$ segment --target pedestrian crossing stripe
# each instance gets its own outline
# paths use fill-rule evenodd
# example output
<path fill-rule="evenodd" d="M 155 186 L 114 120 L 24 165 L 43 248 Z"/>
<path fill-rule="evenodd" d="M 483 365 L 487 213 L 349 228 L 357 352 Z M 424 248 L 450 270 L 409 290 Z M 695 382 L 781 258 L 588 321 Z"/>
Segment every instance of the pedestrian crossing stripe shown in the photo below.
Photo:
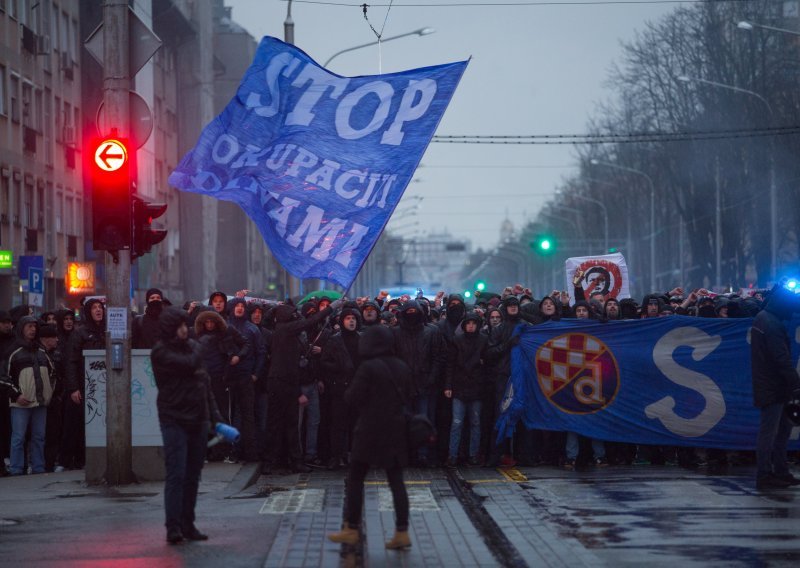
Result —
<path fill-rule="evenodd" d="M 417 480 L 410 481 L 404 481 L 404 484 L 408 486 L 411 485 L 430 485 L 431 481 Z M 366 486 L 374 485 L 383 486 L 388 485 L 388 481 L 365 481 L 364 484 Z"/>
<path fill-rule="evenodd" d="M 441 510 L 430 488 L 428 487 L 412 486 L 407 488 L 407 492 L 410 511 L 439 511 Z M 394 511 L 392 492 L 389 487 L 378 486 L 378 510 L 382 512 L 389 512 Z"/>
<path fill-rule="evenodd" d="M 271 494 L 265 501 L 260 509 L 259 514 L 283 514 L 288 513 L 311 512 L 313 513 L 322 512 L 325 498 L 325 489 L 292 489 L 287 491 L 277 491 Z"/>
<path fill-rule="evenodd" d="M 509 469 L 501 469 L 497 470 L 509 481 L 519 483 L 528 481 L 527 477 L 520 471 L 514 467 Z"/>

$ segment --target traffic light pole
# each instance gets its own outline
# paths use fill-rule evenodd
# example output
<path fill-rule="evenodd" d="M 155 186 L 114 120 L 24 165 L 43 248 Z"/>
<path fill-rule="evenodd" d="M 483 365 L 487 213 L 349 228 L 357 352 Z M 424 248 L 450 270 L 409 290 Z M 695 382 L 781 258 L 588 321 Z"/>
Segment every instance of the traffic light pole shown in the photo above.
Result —
<path fill-rule="evenodd" d="M 113 345 L 110 332 L 106 331 L 106 465 L 105 482 L 110 485 L 132 484 L 135 480 L 132 465 L 131 371 L 131 324 L 129 316 L 125 318 L 127 328 L 123 339 L 113 339 L 113 343 L 121 343 L 122 365 L 112 362 Z M 105 124 L 113 126 L 118 132 L 105 132 L 101 134 L 128 137 L 130 133 L 129 92 L 130 88 L 128 0 L 105 0 L 103 11 L 104 55 L 104 70 L 103 79 Z M 126 316 L 130 313 L 130 293 L 131 259 L 129 250 L 120 250 L 113 256 L 106 252 L 105 264 L 107 307 L 124 308 Z M 93 208 L 101 204 L 93 202 Z"/>

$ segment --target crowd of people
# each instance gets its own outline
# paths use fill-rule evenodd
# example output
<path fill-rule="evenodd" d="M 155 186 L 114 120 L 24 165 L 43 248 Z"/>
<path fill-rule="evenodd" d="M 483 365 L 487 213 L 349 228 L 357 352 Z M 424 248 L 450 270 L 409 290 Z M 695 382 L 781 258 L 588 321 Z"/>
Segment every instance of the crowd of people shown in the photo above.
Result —
<path fill-rule="evenodd" d="M 264 474 L 285 470 L 307 472 L 314 468 L 340 469 L 348 464 L 356 419 L 360 410 L 349 405 L 347 392 L 365 356 L 361 336 L 374 325 L 387 327 L 388 349 L 411 369 L 412 387 L 408 402 L 414 413 L 426 415 L 438 430 L 437 445 L 423 447 L 408 457 L 415 466 L 500 466 L 548 464 L 568 468 L 636 463 L 701 465 L 705 462 L 753 461 L 752 453 L 643 446 L 584 439 L 572 433 L 518 430 L 513 439 L 497 444 L 494 428 L 510 372 L 511 350 L 519 342 L 514 328 L 567 318 L 586 318 L 604 321 L 685 315 L 710 318 L 754 317 L 762 309 L 763 295 L 713 295 L 702 289 L 685 293 L 681 288 L 646 295 L 642 300 L 606 298 L 601 292 L 585 296 L 576 273 L 573 306 L 568 292 L 556 291 L 540 299 L 519 284 L 497 294 L 481 293 L 468 305 L 460 294 L 390 298 L 386 293 L 349 300 L 319 296 L 303 303 L 247 301 L 244 290 L 230 296 L 217 290 L 205 301 L 188 301 L 180 308 L 187 319 L 189 336 L 197 341 L 221 419 L 241 430 L 241 439 L 235 444 L 221 443 L 207 449 L 207 461 L 260 462 Z M 83 467 L 85 456 L 83 426 L 84 380 L 83 349 L 104 349 L 106 316 L 103 301 L 94 297 L 83 304 L 80 319 L 69 309 L 35 315 L 28 305 L 0 312 L 0 386 L 5 392 L 0 409 L 0 452 L 11 475 Z M 133 348 L 153 349 L 160 337 L 159 318 L 170 302 L 159 289 L 147 290 L 145 311 L 131 322 Z"/>

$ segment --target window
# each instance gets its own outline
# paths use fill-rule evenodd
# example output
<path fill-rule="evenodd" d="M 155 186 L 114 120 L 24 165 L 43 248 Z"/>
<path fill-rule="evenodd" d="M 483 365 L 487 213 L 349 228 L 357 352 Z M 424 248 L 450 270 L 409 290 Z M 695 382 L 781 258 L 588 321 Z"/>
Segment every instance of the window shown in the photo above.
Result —
<path fill-rule="evenodd" d="M 29 83 L 24 82 L 22 86 L 22 117 L 23 125 L 29 127 L 33 127 L 33 86 Z"/>
<path fill-rule="evenodd" d="M 12 205 L 13 223 L 18 226 L 20 225 L 20 210 L 22 193 L 21 184 L 20 180 L 13 180 L 13 188 L 12 197 L 13 201 Z"/>
<path fill-rule="evenodd" d="M 54 107 L 55 111 L 54 115 L 55 129 L 55 138 L 57 142 L 62 140 L 62 129 L 63 127 L 62 122 L 61 105 L 61 101 L 60 97 L 56 96 L 54 98 Z"/>
<path fill-rule="evenodd" d="M 19 91 L 19 77 L 15 75 L 11 75 L 10 84 L 10 112 L 12 121 L 19 123 L 20 119 L 21 109 L 20 110 Z"/>
<path fill-rule="evenodd" d="M 46 206 L 44 198 L 45 193 L 44 191 L 44 187 L 37 187 L 37 199 L 36 203 L 37 215 L 37 227 L 43 229 L 45 228 L 46 214 Z"/>
<path fill-rule="evenodd" d="M 10 179 L 7 177 L 0 177 L 0 210 L 4 216 L 11 211 L 11 202 Z"/>
<path fill-rule="evenodd" d="M 65 224 L 65 232 L 69 235 L 75 234 L 73 226 L 73 197 L 67 197 L 66 200 L 64 212 Z"/>
<path fill-rule="evenodd" d="M 43 108 L 44 104 L 43 99 L 43 91 L 40 89 L 36 89 L 34 92 L 34 109 L 33 123 L 34 127 L 40 134 L 43 130 Z"/>
<path fill-rule="evenodd" d="M 78 237 L 82 236 L 82 224 L 80 221 L 82 218 L 82 208 L 83 206 L 82 201 L 79 197 L 77 200 L 76 198 L 77 216 L 78 222 L 75 223 L 74 231 L 74 235 L 78 236 Z"/>
<path fill-rule="evenodd" d="M 4 65 L 0 65 L 0 115 L 4 115 L 7 114 L 6 105 L 6 93 L 7 89 L 6 82 L 6 69 Z M 0 0 L 1 4 L 4 0 Z"/>
<path fill-rule="evenodd" d="M 33 188 L 30 184 L 25 184 L 24 194 L 23 209 L 22 213 L 23 215 L 23 226 L 30 228 L 34 228 L 33 207 Z"/>
<path fill-rule="evenodd" d="M 66 12 L 62 12 L 61 23 L 59 34 L 59 42 L 60 40 L 59 48 L 62 53 L 69 53 L 69 47 L 70 43 L 69 38 L 69 16 Z"/>
<path fill-rule="evenodd" d="M 55 205 L 55 230 L 58 234 L 63 232 L 63 214 L 64 210 L 63 195 L 60 191 L 56 196 Z"/>

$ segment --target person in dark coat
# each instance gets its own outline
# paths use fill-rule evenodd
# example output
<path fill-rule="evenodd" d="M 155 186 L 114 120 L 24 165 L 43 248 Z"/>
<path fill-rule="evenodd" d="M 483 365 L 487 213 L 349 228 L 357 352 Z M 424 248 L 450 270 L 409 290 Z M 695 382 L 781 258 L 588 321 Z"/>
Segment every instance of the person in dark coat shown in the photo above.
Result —
<path fill-rule="evenodd" d="M 85 302 L 82 311 L 82 325 L 72 333 L 67 354 L 65 386 L 64 435 L 62 442 L 62 454 L 61 465 L 69 469 L 82 469 L 85 458 L 85 420 L 84 416 L 85 394 L 85 367 L 83 351 L 93 349 L 105 349 L 106 314 L 104 304 L 98 299 L 94 298 Z"/>
<path fill-rule="evenodd" d="M 269 370 L 272 335 L 272 331 L 266 327 L 265 308 L 262 304 L 253 303 L 248 308 L 249 319 L 258 329 L 260 334 L 261 350 L 264 355 L 263 363 L 260 367 L 254 388 L 255 392 L 255 402 L 254 406 L 257 448 L 259 460 L 263 461 L 266 457 L 267 443 L 267 378 Z"/>
<path fill-rule="evenodd" d="M 342 464 L 346 454 L 348 436 L 351 430 L 352 416 L 345 402 L 344 396 L 360 363 L 359 344 L 360 334 L 358 330 L 360 317 L 359 310 L 351 308 L 344 308 L 339 317 L 339 332 L 331 336 L 324 346 L 320 364 L 325 387 L 326 408 L 329 419 L 330 447 L 330 457 L 328 461 L 328 469 L 338 469 Z"/>
<path fill-rule="evenodd" d="M 66 362 L 61 349 L 58 331 L 56 326 L 46 324 L 39 327 L 39 342 L 52 363 L 55 379 L 55 387 L 51 401 L 47 408 L 47 413 L 45 439 L 45 471 L 53 471 L 58 467 L 58 471 L 63 471 L 63 466 L 56 466 L 60 456 L 60 448 L 63 435 L 63 397 L 65 369 Z"/>
<path fill-rule="evenodd" d="M 162 291 L 156 288 L 152 288 L 147 291 L 145 296 L 146 302 L 145 314 L 134 317 L 132 324 L 132 348 L 137 349 L 152 349 L 159 337 L 159 318 L 165 304 Z"/>
<path fill-rule="evenodd" d="M 478 465 L 478 455 L 480 447 L 482 395 L 484 379 L 483 357 L 488 340 L 487 336 L 480 333 L 482 322 L 481 317 L 476 312 L 471 312 L 466 315 L 461 323 L 462 333 L 455 336 L 449 348 L 447 373 L 444 395 L 453 401 L 452 421 L 449 439 L 448 467 L 456 467 L 464 419 L 468 417 L 470 425 L 469 450 L 469 465 Z"/>
<path fill-rule="evenodd" d="M 166 518 L 167 540 L 171 545 L 185 540 L 207 540 L 208 536 L 200 532 L 195 525 L 195 508 L 201 471 L 203 467 L 211 421 L 221 422 L 222 418 L 216 407 L 210 387 L 210 379 L 204 367 L 200 344 L 189 339 L 188 314 L 179 308 L 167 307 L 160 315 L 161 338 L 151 351 L 151 362 L 158 393 L 156 402 L 163 439 L 166 474 L 164 497 Z"/>
<path fill-rule="evenodd" d="M 342 300 L 337 300 L 308 319 L 302 318 L 295 306 L 288 304 L 280 305 L 273 310 L 275 322 L 272 345 L 271 364 L 267 382 L 268 402 L 268 410 L 267 414 L 269 441 L 269 459 L 263 464 L 262 473 L 270 474 L 273 466 L 277 465 L 282 447 L 285 444 L 290 460 L 290 467 L 295 472 L 307 473 L 311 469 L 303 463 L 299 438 L 298 419 L 300 407 L 308 403 L 307 397 L 302 393 L 301 380 L 306 370 L 301 365 L 301 356 L 305 357 L 305 348 L 300 339 L 301 334 L 314 328 L 343 304 Z"/>
<path fill-rule="evenodd" d="M 786 452 L 792 425 L 784 410 L 786 404 L 800 388 L 800 377 L 792 361 L 789 337 L 783 322 L 790 319 L 794 312 L 800 311 L 800 297 L 776 284 L 764 309 L 755 317 L 751 330 L 751 362 L 754 405 L 760 409 L 760 424 L 757 445 L 757 476 L 756 485 L 759 490 L 800 484 L 799 480 L 790 473 L 787 463 Z"/>
<path fill-rule="evenodd" d="M 413 410 L 415 414 L 425 414 L 432 423 L 436 425 L 436 404 L 438 393 L 442 385 L 443 374 L 447 356 L 439 330 L 433 325 L 427 325 L 425 317 L 419 305 L 414 299 L 403 305 L 398 315 L 398 326 L 393 327 L 395 354 L 411 368 L 414 387 Z M 436 458 L 430 455 L 430 448 L 426 447 L 420 448 L 417 458 L 420 467 L 433 466 Z"/>
<path fill-rule="evenodd" d="M 10 450 L 11 428 L 9 402 L 7 397 L 0 396 L 0 477 L 7 474 L 5 466 L 5 459 L 10 457 Z M 0 310 L 0 369 L 4 368 L 4 363 L 11 350 L 15 342 L 15 338 L 13 330 L 13 323 L 10 313 L 4 310 Z"/>
<path fill-rule="evenodd" d="M 359 351 L 362 361 L 345 396 L 346 403 L 358 415 L 354 431 L 349 470 L 346 487 L 346 509 L 344 526 L 340 532 L 327 535 L 333 542 L 356 544 L 360 538 L 359 532 L 363 503 L 364 481 L 370 466 L 384 469 L 392 493 L 395 512 L 395 536 L 384 545 L 391 550 L 411 546 L 408 530 L 409 502 L 403 479 L 403 468 L 407 465 L 408 451 L 405 410 L 413 392 L 411 369 L 399 358 L 394 355 L 391 329 L 384 326 L 372 326 L 365 331 L 360 340 Z"/>

